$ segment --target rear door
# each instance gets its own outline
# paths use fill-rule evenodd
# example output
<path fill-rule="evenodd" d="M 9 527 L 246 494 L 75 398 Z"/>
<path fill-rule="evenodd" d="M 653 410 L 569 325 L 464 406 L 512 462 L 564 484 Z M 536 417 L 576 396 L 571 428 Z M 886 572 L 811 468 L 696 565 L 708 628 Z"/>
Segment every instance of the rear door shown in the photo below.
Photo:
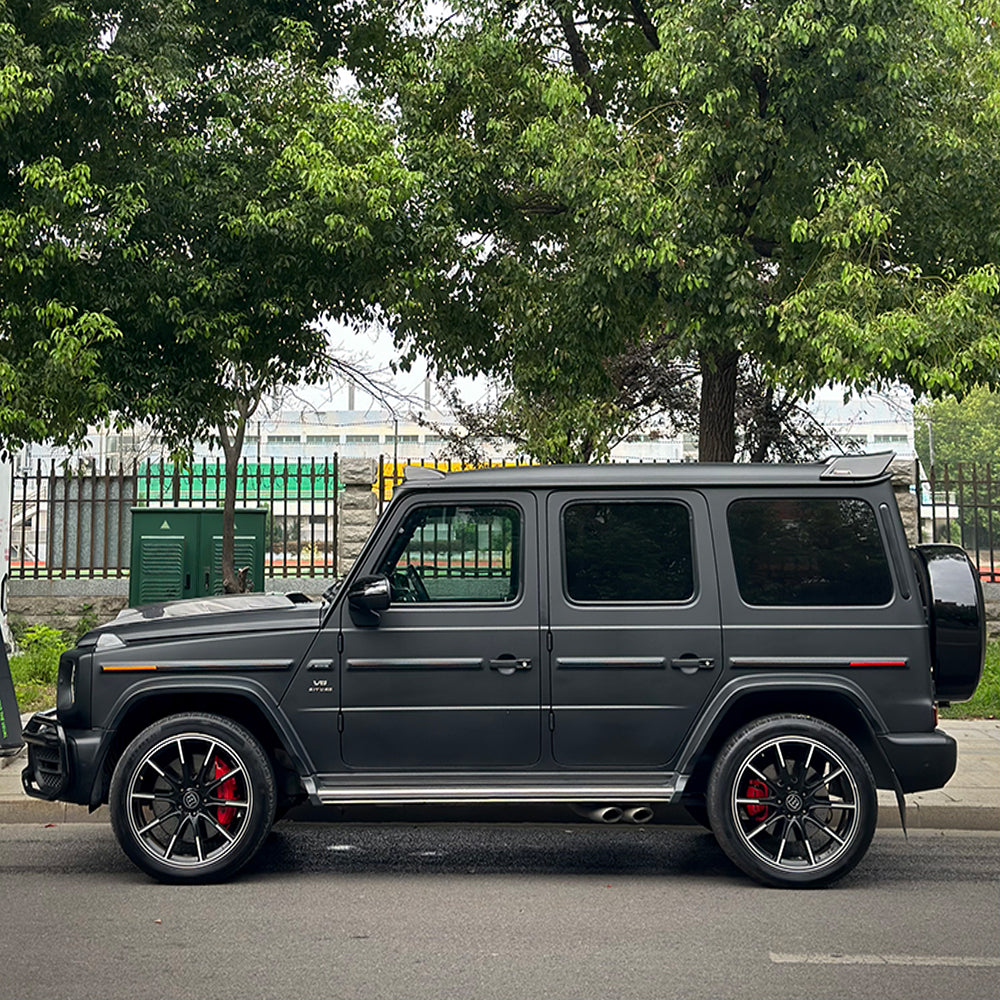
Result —
<path fill-rule="evenodd" d="M 719 677 L 722 651 L 718 592 L 705 498 L 695 491 L 626 491 L 549 494 L 546 510 L 551 701 L 553 754 L 557 762 L 571 766 L 657 766 L 669 764 Z"/>

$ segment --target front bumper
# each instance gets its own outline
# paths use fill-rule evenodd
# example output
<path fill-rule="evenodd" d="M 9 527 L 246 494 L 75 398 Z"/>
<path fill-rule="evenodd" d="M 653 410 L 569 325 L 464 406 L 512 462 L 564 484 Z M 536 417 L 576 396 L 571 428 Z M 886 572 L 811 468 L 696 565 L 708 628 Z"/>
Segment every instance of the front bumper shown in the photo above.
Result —
<path fill-rule="evenodd" d="M 95 780 L 98 770 L 103 733 L 87 730 L 67 731 L 56 718 L 56 709 L 37 713 L 29 720 L 22 734 L 28 750 L 28 762 L 21 775 L 23 790 L 30 796 L 46 800 L 60 800 L 95 807 L 91 793 L 96 787 Z"/>
<path fill-rule="evenodd" d="M 903 793 L 909 793 L 942 788 L 953 775 L 957 765 L 957 744 L 953 738 L 940 729 L 929 733 L 917 733 L 887 734 L 879 737 L 879 742 L 898 779 Z"/>

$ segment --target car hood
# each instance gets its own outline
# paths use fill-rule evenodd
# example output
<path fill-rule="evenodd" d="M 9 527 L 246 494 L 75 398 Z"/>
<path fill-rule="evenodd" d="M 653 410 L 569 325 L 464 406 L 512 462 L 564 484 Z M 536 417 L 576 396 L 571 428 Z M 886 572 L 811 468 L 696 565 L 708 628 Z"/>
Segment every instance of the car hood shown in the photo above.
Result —
<path fill-rule="evenodd" d="M 125 609 L 114 619 L 88 632 L 78 643 L 82 647 L 102 643 L 102 636 L 115 636 L 124 643 L 179 636 L 226 632 L 269 631 L 293 629 L 318 628 L 330 604 L 310 601 L 302 595 L 268 594 L 251 593 L 189 599 L 160 603 Z"/>

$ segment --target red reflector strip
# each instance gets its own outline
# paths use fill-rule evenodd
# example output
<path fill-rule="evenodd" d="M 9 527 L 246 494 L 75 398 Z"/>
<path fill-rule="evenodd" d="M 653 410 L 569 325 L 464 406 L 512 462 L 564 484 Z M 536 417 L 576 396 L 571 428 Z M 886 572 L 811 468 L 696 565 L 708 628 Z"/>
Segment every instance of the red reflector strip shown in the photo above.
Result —
<path fill-rule="evenodd" d="M 908 664 L 906 660 L 859 660 L 850 662 L 850 667 L 904 667 Z"/>

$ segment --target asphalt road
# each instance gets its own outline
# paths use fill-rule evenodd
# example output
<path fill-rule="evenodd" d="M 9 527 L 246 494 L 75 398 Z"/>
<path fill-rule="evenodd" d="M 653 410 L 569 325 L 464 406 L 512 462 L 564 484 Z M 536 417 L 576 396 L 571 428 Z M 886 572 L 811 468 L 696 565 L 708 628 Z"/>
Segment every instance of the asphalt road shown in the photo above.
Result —
<path fill-rule="evenodd" d="M 836 887 L 817 891 L 768 890 L 750 883 L 735 870 L 706 833 L 696 829 L 576 826 L 310 825 L 285 823 L 277 827 L 258 862 L 233 883 L 206 887 L 159 887 L 131 868 L 104 825 L 0 826 L 0 1000 L 83 998 L 180 1000 L 184 998 L 610 998 L 706 997 L 758 998 L 991 998 L 1000 995 L 1000 836 L 919 832 L 906 841 L 896 832 L 880 831 L 861 867 Z"/>

